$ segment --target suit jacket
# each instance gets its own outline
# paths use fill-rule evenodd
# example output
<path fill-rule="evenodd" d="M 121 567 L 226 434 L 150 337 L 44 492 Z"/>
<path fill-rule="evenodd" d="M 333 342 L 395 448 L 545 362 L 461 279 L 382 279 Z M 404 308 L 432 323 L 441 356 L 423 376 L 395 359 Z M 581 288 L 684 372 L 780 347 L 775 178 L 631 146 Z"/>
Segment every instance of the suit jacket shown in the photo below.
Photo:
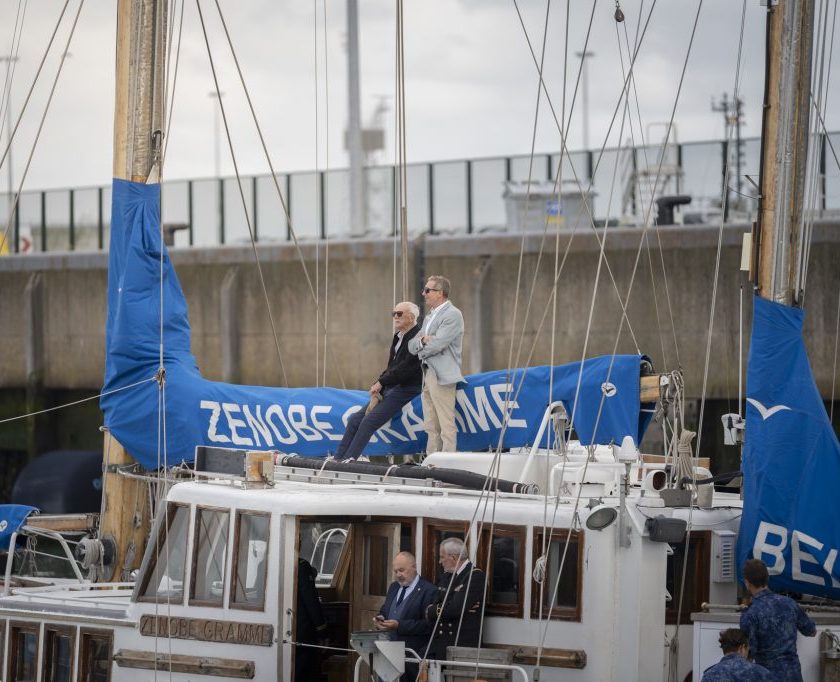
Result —
<path fill-rule="evenodd" d="M 419 358 L 408 351 L 409 342 L 419 333 L 420 326 L 416 325 L 405 333 L 399 348 L 395 351 L 395 347 L 398 340 L 398 334 L 394 334 L 389 351 L 387 367 L 379 377 L 378 381 L 385 388 L 396 386 L 421 389 L 422 385 L 422 370 Z"/>
<path fill-rule="evenodd" d="M 402 605 L 402 610 L 397 618 L 399 625 L 396 632 L 392 632 L 392 639 L 405 642 L 406 646 L 414 650 L 422 657 L 427 646 L 433 625 L 425 619 L 425 611 L 437 598 L 437 588 L 421 576 L 412 591 L 405 596 Z M 388 620 L 392 604 L 397 600 L 401 587 L 395 580 L 389 587 L 385 601 L 379 613 Z"/>
<path fill-rule="evenodd" d="M 461 573 L 453 574 L 445 573 L 437 583 L 438 595 L 435 603 L 427 611 L 426 617 L 433 625 L 440 616 L 431 647 L 429 657 L 444 660 L 448 646 L 478 647 L 486 579 L 485 573 L 468 561 Z M 452 587 L 446 597 L 451 579 Z"/>
<path fill-rule="evenodd" d="M 422 327 L 422 333 L 417 334 L 409 343 L 409 349 L 411 353 L 416 355 L 434 371 L 439 384 L 444 385 L 456 384 L 465 380 L 461 372 L 461 360 L 464 329 L 464 323 L 461 311 L 451 303 L 438 312 L 427 326 Z M 425 335 L 432 336 L 432 341 L 423 347 L 419 339 Z"/>

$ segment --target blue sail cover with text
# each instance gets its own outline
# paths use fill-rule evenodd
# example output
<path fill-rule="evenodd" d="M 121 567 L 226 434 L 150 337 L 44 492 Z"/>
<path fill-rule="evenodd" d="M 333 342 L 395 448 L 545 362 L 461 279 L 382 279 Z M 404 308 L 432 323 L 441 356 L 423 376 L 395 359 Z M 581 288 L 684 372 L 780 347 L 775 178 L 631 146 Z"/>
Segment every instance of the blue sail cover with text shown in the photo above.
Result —
<path fill-rule="evenodd" d="M 743 453 L 744 507 L 738 542 L 739 572 L 746 558 L 762 559 L 768 566 L 771 588 L 840 599 L 840 564 L 837 560 L 840 538 L 837 498 L 840 487 L 840 444 L 833 430 L 812 374 L 802 336 L 804 311 L 756 297 L 754 301 L 754 317 L 748 366 L 745 444 Z"/>
<path fill-rule="evenodd" d="M 163 294 L 163 362 L 165 369 L 166 464 L 192 460 L 197 444 L 253 449 L 273 449 L 312 457 L 335 453 L 348 417 L 367 403 L 368 392 L 330 388 L 275 388 L 234 385 L 203 379 L 192 354 L 186 301 L 165 247 L 160 244 L 159 217 L 159 187 L 114 179 L 113 188 L 106 341 L 106 373 L 101 405 L 109 431 L 146 469 L 163 465 L 163 445 L 158 436 L 159 383 L 151 380 L 158 370 L 161 339 L 161 287 Z M 464 450 L 485 450 L 498 446 L 507 405 L 510 415 L 503 447 L 519 447 L 533 443 L 547 404 L 551 367 L 543 366 L 513 372 L 497 371 L 471 376 L 457 395 L 458 448 Z M 641 355 L 628 355 L 585 360 L 574 428 L 583 443 L 619 442 L 628 434 L 639 444 L 651 413 L 641 409 L 639 380 Z M 419 396 L 374 435 L 365 454 L 410 454 L 424 451 L 426 438 L 422 428 L 422 410 Z M 571 415 L 581 363 L 574 363 L 553 368 L 553 400 L 562 399 Z"/>

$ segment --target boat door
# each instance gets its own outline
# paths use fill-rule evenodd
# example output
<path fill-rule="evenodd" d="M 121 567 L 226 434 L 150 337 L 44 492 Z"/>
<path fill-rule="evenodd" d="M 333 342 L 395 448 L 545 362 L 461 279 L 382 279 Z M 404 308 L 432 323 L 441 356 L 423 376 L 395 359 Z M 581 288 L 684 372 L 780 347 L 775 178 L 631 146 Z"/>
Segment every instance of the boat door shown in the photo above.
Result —
<path fill-rule="evenodd" d="M 399 523 L 356 523 L 353 527 L 352 537 L 355 545 L 353 553 L 353 585 L 351 631 L 373 629 L 372 620 L 384 603 L 388 588 L 392 581 L 392 563 L 394 556 L 400 551 L 400 537 L 401 527 Z"/>

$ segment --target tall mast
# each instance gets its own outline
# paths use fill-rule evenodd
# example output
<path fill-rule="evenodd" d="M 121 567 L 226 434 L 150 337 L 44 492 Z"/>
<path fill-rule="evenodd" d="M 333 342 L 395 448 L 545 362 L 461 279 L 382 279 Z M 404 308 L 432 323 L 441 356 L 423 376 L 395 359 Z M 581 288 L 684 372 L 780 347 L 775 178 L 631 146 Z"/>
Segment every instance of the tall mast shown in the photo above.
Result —
<path fill-rule="evenodd" d="M 768 0 L 767 27 L 767 48 L 760 179 L 760 203 L 753 247 L 755 281 L 758 293 L 764 298 L 788 305 L 796 305 L 800 299 L 800 257 L 802 246 L 802 231 L 809 135 L 811 74 L 814 13 L 814 0 Z"/>
<path fill-rule="evenodd" d="M 160 175 L 160 155 L 165 107 L 165 70 L 168 0 L 119 0 L 117 14 L 116 73 L 113 173 L 115 178 L 138 182 L 157 181 Z M 115 469 L 136 462 L 116 440 L 106 433 L 103 453 L 104 463 L 103 513 L 100 523 L 100 538 L 113 540 L 116 546 L 116 579 L 126 580 L 131 570 L 139 566 L 148 529 L 147 493 L 144 482 L 119 475 Z"/>

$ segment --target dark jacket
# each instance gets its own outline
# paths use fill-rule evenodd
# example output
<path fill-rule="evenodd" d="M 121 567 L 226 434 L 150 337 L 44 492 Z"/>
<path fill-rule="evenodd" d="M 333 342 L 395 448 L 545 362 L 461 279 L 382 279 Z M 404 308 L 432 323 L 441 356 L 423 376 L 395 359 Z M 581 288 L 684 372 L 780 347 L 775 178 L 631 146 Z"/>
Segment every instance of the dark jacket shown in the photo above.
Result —
<path fill-rule="evenodd" d="M 395 354 L 394 350 L 398 339 L 398 334 L 394 334 L 389 350 L 387 369 L 378 378 L 379 383 L 385 388 L 400 386 L 408 388 L 417 388 L 418 392 L 422 387 L 422 371 L 420 359 L 408 351 L 408 342 L 420 331 L 420 326 L 416 325 L 405 333 L 400 346 Z"/>
<path fill-rule="evenodd" d="M 302 643 L 315 644 L 325 637 L 327 625 L 322 605 L 317 590 L 315 580 L 317 572 L 311 564 L 303 558 L 298 558 L 295 640 Z"/>
<path fill-rule="evenodd" d="M 405 642 L 406 647 L 411 648 L 422 657 L 428 643 L 433 624 L 425 619 L 426 610 L 437 598 L 437 587 L 420 576 L 417 585 L 404 598 L 401 611 L 395 618 L 399 623 L 398 629 L 392 634 L 392 639 Z M 401 587 L 395 580 L 389 587 L 385 601 L 379 612 L 386 620 L 392 617 L 390 614 L 392 605 L 397 600 Z"/>
<path fill-rule="evenodd" d="M 427 609 L 426 618 L 434 625 L 440 615 L 428 658 L 445 659 L 448 646 L 478 647 L 479 642 L 486 577 L 482 570 L 473 566 L 471 562 L 467 562 L 461 573 L 453 574 L 445 573 L 437 583 L 438 595 L 435 603 Z M 447 597 L 447 590 L 451 579 L 453 581 Z"/>
<path fill-rule="evenodd" d="M 720 662 L 706 669 L 700 682 L 771 682 L 777 679 L 772 673 L 760 666 L 749 662 L 737 653 L 731 653 L 724 656 Z"/>

